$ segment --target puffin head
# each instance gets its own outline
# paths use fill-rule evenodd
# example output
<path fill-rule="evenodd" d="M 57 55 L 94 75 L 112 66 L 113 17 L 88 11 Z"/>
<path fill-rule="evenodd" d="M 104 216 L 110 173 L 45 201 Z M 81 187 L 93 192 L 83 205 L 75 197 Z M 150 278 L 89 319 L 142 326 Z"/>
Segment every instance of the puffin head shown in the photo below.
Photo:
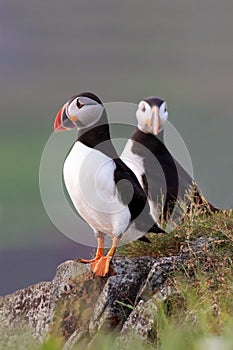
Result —
<path fill-rule="evenodd" d="M 150 133 L 156 135 L 158 135 L 163 129 L 164 125 L 168 118 L 168 110 L 166 101 L 165 101 L 158 97 L 148 97 L 143 100 L 139 102 L 137 111 L 136 116 L 138 123 L 138 128 L 142 131 L 146 133 Z"/>
<path fill-rule="evenodd" d="M 93 125 L 100 119 L 104 109 L 104 107 L 100 99 L 94 94 L 90 92 L 84 92 L 70 98 L 68 102 L 66 102 L 63 106 L 58 112 L 54 122 L 54 132 L 69 130 L 75 128 L 81 129 L 89 127 Z"/>

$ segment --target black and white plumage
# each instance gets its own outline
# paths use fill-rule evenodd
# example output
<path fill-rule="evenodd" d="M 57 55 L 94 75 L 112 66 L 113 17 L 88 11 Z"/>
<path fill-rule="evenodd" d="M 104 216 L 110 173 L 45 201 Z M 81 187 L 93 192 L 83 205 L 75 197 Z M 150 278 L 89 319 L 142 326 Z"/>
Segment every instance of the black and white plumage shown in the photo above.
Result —
<path fill-rule="evenodd" d="M 140 238 L 148 231 L 157 233 L 163 231 L 157 225 L 152 218 L 146 196 L 135 175 L 119 158 L 110 138 L 109 127 L 104 106 L 97 96 L 89 92 L 85 92 L 72 97 L 59 111 L 55 120 L 54 127 L 55 131 L 61 131 L 78 127 L 78 137 L 65 161 L 63 170 L 64 182 L 70 197 L 77 211 L 92 228 L 98 241 L 98 249 L 94 259 L 80 261 L 91 263 L 92 270 L 96 275 L 104 276 L 108 273 L 110 260 L 114 253 L 120 239 L 130 240 Z M 113 239 L 113 244 L 108 254 L 104 257 L 104 239 L 106 235 Z"/>
<path fill-rule="evenodd" d="M 163 219 L 168 220 L 172 213 L 174 221 L 179 221 L 183 216 L 184 212 L 184 208 L 178 206 L 186 202 L 188 208 L 188 200 L 187 195 L 189 191 L 193 191 L 194 200 L 201 204 L 203 201 L 203 197 L 197 187 L 192 178 L 187 172 L 173 156 L 164 144 L 163 133 L 163 129 L 168 117 L 168 109 L 166 101 L 158 97 L 148 97 L 139 103 L 136 114 L 138 125 L 135 131 L 126 145 L 121 155 L 121 159 L 130 167 L 137 177 L 141 185 L 147 194 L 150 206 L 151 213 L 157 223 L 162 210 Z M 213 211 L 217 210 L 207 202 L 208 210 Z M 173 212 L 176 204 L 177 213 Z"/>

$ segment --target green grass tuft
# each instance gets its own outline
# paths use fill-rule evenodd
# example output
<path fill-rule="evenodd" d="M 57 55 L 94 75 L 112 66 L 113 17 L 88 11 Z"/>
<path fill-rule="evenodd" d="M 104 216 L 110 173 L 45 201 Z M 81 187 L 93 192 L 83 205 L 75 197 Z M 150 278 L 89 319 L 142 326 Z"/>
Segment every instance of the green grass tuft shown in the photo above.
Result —
<path fill-rule="evenodd" d="M 151 244 L 146 243 L 139 241 L 134 241 L 118 248 L 118 255 L 131 257 L 150 256 L 157 258 L 167 256 L 179 255 L 185 248 L 191 250 L 191 242 L 200 237 L 211 239 L 213 240 L 213 244 L 212 249 L 219 255 L 226 256 L 233 256 L 233 210 L 225 211 L 221 211 L 217 213 L 212 213 L 207 216 L 204 212 L 193 210 L 185 216 L 183 221 L 176 227 L 174 231 L 168 234 L 148 234 L 149 239 L 151 240 Z"/>

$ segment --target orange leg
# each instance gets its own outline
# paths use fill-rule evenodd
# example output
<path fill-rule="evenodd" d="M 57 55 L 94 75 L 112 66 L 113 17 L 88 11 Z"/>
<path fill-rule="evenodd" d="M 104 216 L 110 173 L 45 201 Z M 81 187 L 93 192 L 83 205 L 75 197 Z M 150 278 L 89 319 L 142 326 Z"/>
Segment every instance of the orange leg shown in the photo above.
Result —
<path fill-rule="evenodd" d="M 104 238 L 100 237 L 102 238 L 97 238 L 98 244 L 97 250 L 94 259 L 88 260 L 83 259 L 79 259 L 76 261 L 83 263 L 93 263 L 99 260 L 103 257 L 104 257 Z"/>
<path fill-rule="evenodd" d="M 91 268 L 95 275 L 103 277 L 106 276 L 106 275 L 109 271 L 110 262 L 114 254 L 118 244 L 119 240 L 119 238 L 115 237 L 113 239 L 113 243 L 111 248 L 107 254 L 106 256 L 101 256 L 100 259 L 96 260 L 95 261 L 91 263 Z"/>

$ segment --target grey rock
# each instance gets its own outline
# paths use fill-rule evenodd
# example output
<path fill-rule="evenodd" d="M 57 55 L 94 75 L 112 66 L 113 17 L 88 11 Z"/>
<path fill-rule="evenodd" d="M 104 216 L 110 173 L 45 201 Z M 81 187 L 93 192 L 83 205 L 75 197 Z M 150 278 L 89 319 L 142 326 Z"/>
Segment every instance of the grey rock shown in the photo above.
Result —
<path fill-rule="evenodd" d="M 137 294 L 143 284 L 144 284 L 148 274 L 155 260 L 150 257 L 144 257 L 140 258 L 115 258 L 113 262 L 114 275 L 109 277 L 95 304 L 89 323 L 88 331 L 89 343 L 86 349 L 91 349 L 96 348 L 96 344 L 98 344 L 98 334 L 109 333 L 109 331 L 118 330 L 120 331 L 124 322 L 132 310 Z M 65 345 L 65 349 L 71 349 L 79 342 L 80 334 L 78 331 Z"/>
<path fill-rule="evenodd" d="M 167 283 L 167 278 L 174 270 L 177 265 L 184 261 L 179 257 L 167 257 L 165 258 L 161 258 L 156 260 L 151 269 L 144 284 L 138 293 L 135 303 L 135 308 L 130 314 L 128 318 L 124 323 L 119 336 L 116 339 L 112 350 L 121 350 L 128 349 L 127 345 L 127 340 L 129 336 L 135 339 L 149 343 L 154 341 L 156 337 L 155 327 L 156 329 L 155 321 L 155 317 L 157 313 L 157 303 L 159 299 L 165 301 L 169 295 L 173 293 L 172 288 Z"/>
<path fill-rule="evenodd" d="M 11 295 L 0 298 L 0 320 L 1 324 L 0 328 L 1 342 L 7 339 L 9 343 L 14 337 L 16 333 L 20 334 L 24 328 L 35 339 L 42 341 L 48 334 L 68 339 L 73 332 L 77 329 L 87 328 L 88 322 L 94 307 L 94 305 L 106 282 L 106 279 L 96 279 L 94 278 L 89 266 L 72 261 L 68 261 L 58 266 L 56 274 L 52 282 L 43 282 L 38 284 L 16 292 Z"/>
<path fill-rule="evenodd" d="M 62 264 L 58 267 L 54 279 L 50 282 L 43 282 L 16 292 L 11 295 L 0 298 L 0 335 L 3 343 L 5 339 L 9 342 L 22 332 L 31 334 L 34 339 L 41 341 L 48 335 L 56 336 L 64 340 L 64 348 L 68 349 L 85 337 L 89 341 L 95 336 L 97 332 L 106 329 L 110 329 L 121 328 L 124 321 L 132 310 L 126 304 L 133 305 L 137 296 L 137 293 L 144 283 L 155 259 L 148 257 L 130 259 L 126 258 L 115 258 L 112 265 L 111 276 L 103 278 L 95 277 L 91 271 L 89 265 L 78 263 L 74 261 L 68 261 Z"/>
<path fill-rule="evenodd" d="M 34 335 L 38 338 L 43 338 L 48 330 L 48 316 L 50 305 L 50 283 L 44 282 L 25 289 L 24 290 L 20 290 L 11 295 L 4 297 L 0 297 L 0 319 L 1 323 L 0 332 L 2 338 L 6 334 L 5 331 L 2 335 L 2 330 L 14 331 L 15 329 L 20 330 L 26 327 L 31 330 Z"/>
<path fill-rule="evenodd" d="M 115 325 L 122 326 L 122 324 L 131 311 L 130 306 L 133 306 L 139 290 L 142 285 L 144 284 L 148 274 L 154 262 L 154 259 L 150 257 L 143 257 L 141 258 L 136 258 L 132 259 L 126 258 L 116 258 L 114 262 L 116 264 L 114 267 L 116 274 L 110 277 L 107 282 L 97 302 L 91 319 L 89 328 L 91 333 L 92 334 L 106 327 L 115 328 Z"/>
<path fill-rule="evenodd" d="M 128 336 L 129 332 L 128 333 L 129 330 L 133 331 L 144 340 L 149 340 L 147 339 L 151 338 L 154 326 L 154 318 L 157 312 L 157 307 L 155 301 L 152 299 L 150 299 L 147 301 L 140 300 L 135 309 L 130 315 L 126 322 L 125 322 L 121 332 L 121 335 Z"/>
<path fill-rule="evenodd" d="M 173 272 L 176 266 L 184 262 L 184 261 L 185 260 L 180 257 L 175 256 L 173 257 L 169 257 L 161 258 L 157 259 L 155 263 L 153 265 L 148 275 L 144 285 L 142 287 L 137 296 L 136 302 L 137 304 L 140 299 L 146 300 L 150 299 L 152 295 L 153 295 L 157 292 L 162 290 L 162 287 L 164 287 L 164 283 L 166 282 L 169 275 L 169 274 L 174 273 Z"/>
<path fill-rule="evenodd" d="M 200 237 L 195 240 L 188 242 L 188 248 L 182 250 L 179 256 L 164 257 L 162 258 L 156 259 L 144 283 L 139 291 L 135 301 L 135 308 L 124 323 L 119 336 L 116 339 L 112 350 L 121 350 L 128 349 L 127 344 L 127 338 L 128 340 L 130 335 L 138 340 L 136 341 L 143 341 L 149 343 L 154 341 L 156 337 L 156 333 L 155 331 L 156 327 L 155 320 L 157 312 L 157 308 L 158 302 L 169 300 L 169 296 L 173 295 L 177 293 L 169 283 L 169 276 L 173 275 L 175 270 L 180 269 L 181 266 L 185 267 L 190 260 L 190 257 L 199 256 L 204 253 L 209 246 L 214 243 L 214 239 Z"/>

